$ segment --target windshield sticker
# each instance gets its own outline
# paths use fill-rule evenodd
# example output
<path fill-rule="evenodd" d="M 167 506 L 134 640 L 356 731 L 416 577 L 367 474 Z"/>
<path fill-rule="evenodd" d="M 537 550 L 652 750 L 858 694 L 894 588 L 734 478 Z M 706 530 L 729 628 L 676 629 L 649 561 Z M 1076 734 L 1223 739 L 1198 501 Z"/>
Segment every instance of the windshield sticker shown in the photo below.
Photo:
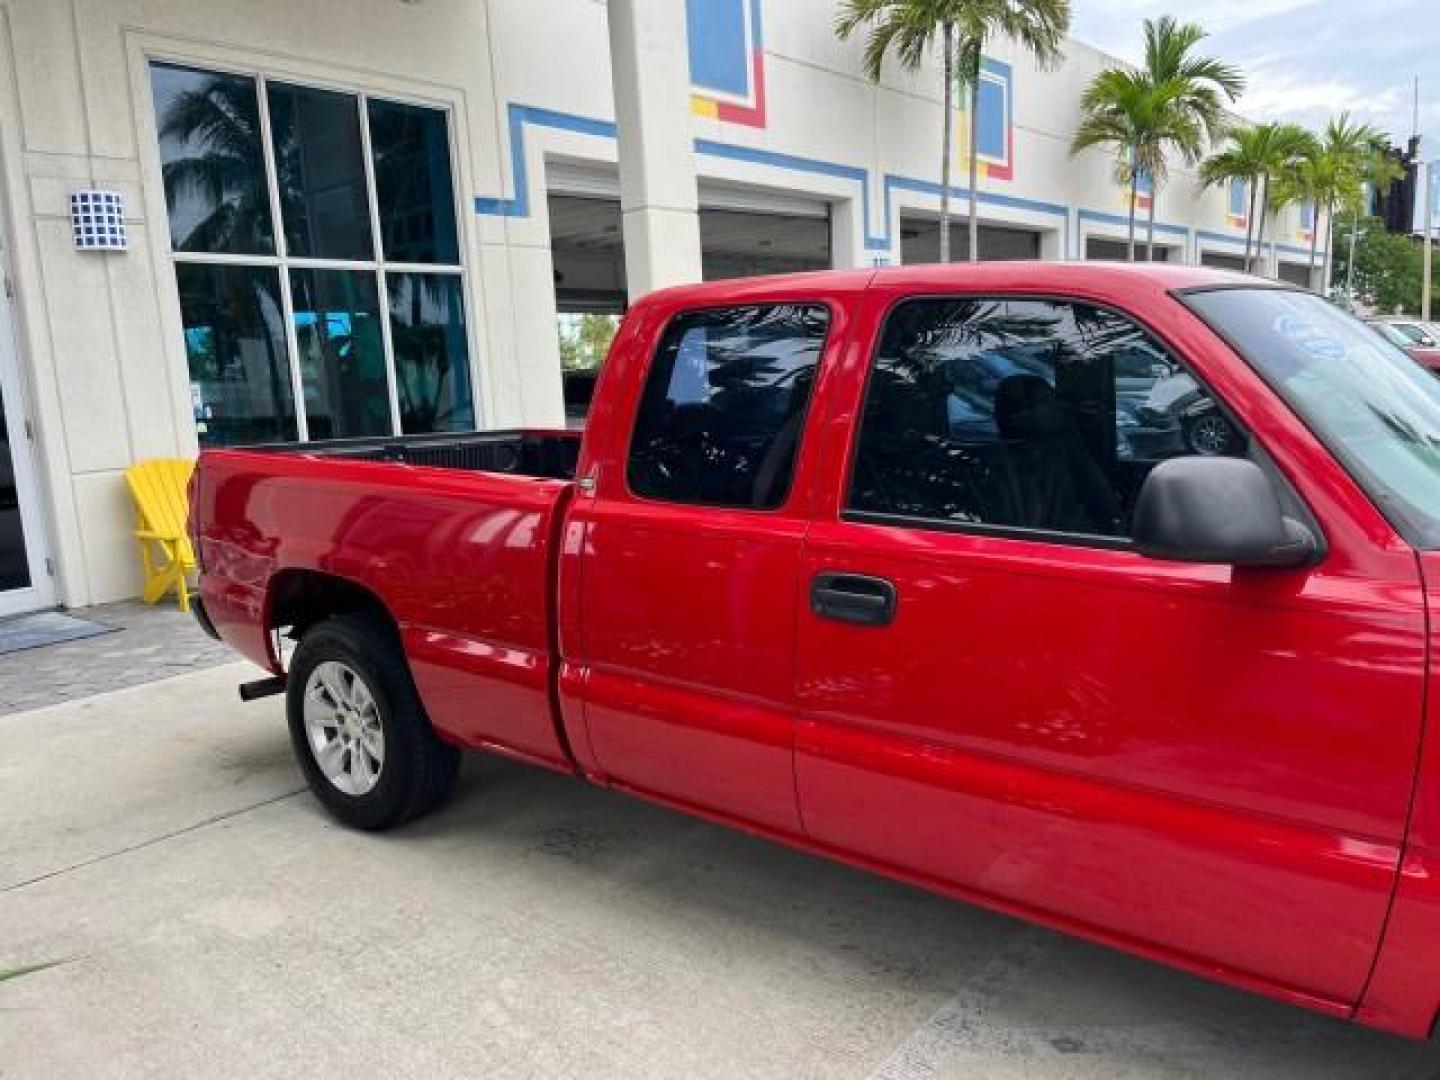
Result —
<path fill-rule="evenodd" d="M 1290 313 L 1285 313 L 1276 318 L 1273 324 L 1273 331 L 1291 342 L 1297 351 L 1296 361 L 1305 357 L 1326 361 L 1342 360 L 1347 354 L 1346 346 L 1340 341 L 1328 335 L 1321 326 Z"/>

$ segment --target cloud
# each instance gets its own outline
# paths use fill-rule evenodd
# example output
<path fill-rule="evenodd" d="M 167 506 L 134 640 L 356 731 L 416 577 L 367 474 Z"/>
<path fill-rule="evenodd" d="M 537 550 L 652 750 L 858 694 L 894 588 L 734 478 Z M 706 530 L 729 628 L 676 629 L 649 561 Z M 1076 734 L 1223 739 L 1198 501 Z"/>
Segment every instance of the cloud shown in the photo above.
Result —
<path fill-rule="evenodd" d="M 1414 76 L 1421 78 L 1421 129 L 1430 133 L 1429 145 L 1440 149 L 1440 42 L 1423 28 L 1435 26 L 1435 0 L 1196 0 L 1184 6 L 1182 18 L 1203 24 L 1211 34 L 1201 49 L 1238 65 L 1245 71 L 1250 85 L 1237 110 L 1251 118 L 1294 120 L 1316 126 L 1343 109 L 1390 132 L 1398 143 L 1411 134 Z M 1175 5 L 1159 0 L 1076 0 L 1074 35 L 1133 62 L 1141 54 L 1142 20 L 1175 10 Z"/>

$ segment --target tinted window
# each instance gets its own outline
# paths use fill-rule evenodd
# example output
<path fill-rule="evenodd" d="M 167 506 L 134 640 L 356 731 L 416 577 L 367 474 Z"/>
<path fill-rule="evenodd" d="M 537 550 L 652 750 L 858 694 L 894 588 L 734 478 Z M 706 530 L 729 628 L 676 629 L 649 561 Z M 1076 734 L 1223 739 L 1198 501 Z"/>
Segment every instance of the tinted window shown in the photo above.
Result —
<path fill-rule="evenodd" d="M 289 255 L 366 261 L 373 257 L 358 104 L 355 96 L 270 82 L 267 88 L 282 221 Z"/>
<path fill-rule="evenodd" d="M 1244 454 L 1247 443 L 1194 378 L 1146 332 L 1124 316 L 1086 304 L 1018 299 L 945 299 L 904 302 L 887 320 L 867 391 L 848 502 L 850 510 L 902 517 L 1119 538 L 1127 537 L 1134 499 L 1146 475 L 1160 460 L 1186 454 Z"/>
<path fill-rule="evenodd" d="M 192 375 L 190 390 L 199 436 L 205 445 L 393 434 L 397 415 L 402 434 L 474 429 L 475 419 L 447 116 L 445 112 L 251 76 L 209 72 L 157 62 L 150 65 L 171 242 Z M 261 138 L 267 115 L 270 144 Z"/>
<path fill-rule="evenodd" d="M 243 254 L 274 254 L 274 243 L 255 82 L 249 78 L 152 63 L 151 74 L 172 248 L 176 251 Z"/>
<path fill-rule="evenodd" d="M 393 434 L 375 275 L 371 272 L 329 269 L 294 269 L 290 273 L 295 328 L 309 436 L 313 439 L 321 439 Z"/>
<path fill-rule="evenodd" d="M 404 273 L 387 274 L 391 332 L 394 351 L 399 409 L 403 434 L 469 430 L 474 428 L 468 349 L 460 278 L 455 275 Z"/>
<path fill-rule="evenodd" d="M 194 414 L 201 446 L 294 440 L 298 437 L 277 270 L 272 267 L 247 267 L 181 263 L 176 268 Z"/>
<path fill-rule="evenodd" d="M 438 110 L 376 100 L 368 102 L 370 130 L 384 258 L 391 262 L 458 264 L 459 260 L 447 119 L 445 114 Z"/>
<path fill-rule="evenodd" d="M 1364 488 L 1380 510 L 1412 544 L 1424 548 L 1440 548 L 1440 381 L 1392 344 L 1314 294 L 1283 289 L 1238 288 L 1190 293 L 1184 301 L 1230 342 L 1299 415 Z"/>
<path fill-rule="evenodd" d="M 678 316 L 664 332 L 643 393 L 631 445 L 627 476 L 632 490 L 640 496 L 676 502 L 751 508 L 777 508 L 788 493 L 797 449 L 828 322 L 826 309 L 812 305 L 783 305 L 694 312 Z"/>

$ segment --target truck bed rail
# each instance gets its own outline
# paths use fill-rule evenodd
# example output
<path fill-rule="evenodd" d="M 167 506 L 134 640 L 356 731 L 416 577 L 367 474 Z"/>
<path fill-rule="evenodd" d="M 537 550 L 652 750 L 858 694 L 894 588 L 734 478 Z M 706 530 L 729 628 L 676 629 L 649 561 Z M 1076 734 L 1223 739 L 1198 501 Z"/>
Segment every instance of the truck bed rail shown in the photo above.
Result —
<path fill-rule="evenodd" d="M 517 429 L 500 431 L 390 437 L 324 440 L 301 443 L 270 444 L 245 448 L 258 451 L 357 460 L 391 462 L 429 467 L 510 474 L 557 479 L 573 479 L 580 447 L 579 431 Z"/>

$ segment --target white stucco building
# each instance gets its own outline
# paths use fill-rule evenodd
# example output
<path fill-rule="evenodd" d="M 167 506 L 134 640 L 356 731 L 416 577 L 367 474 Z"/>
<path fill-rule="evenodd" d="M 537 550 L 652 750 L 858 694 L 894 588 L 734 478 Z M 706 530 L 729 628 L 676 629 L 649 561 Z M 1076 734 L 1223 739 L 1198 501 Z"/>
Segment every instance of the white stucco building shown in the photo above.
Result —
<path fill-rule="evenodd" d="M 0 381 L 5 421 L 0 453 L 0 614 L 55 604 L 84 605 L 136 594 L 140 576 L 122 470 L 141 457 L 194 455 L 200 444 L 564 422 L 557 314 L 622 310 L 627 288 L 689 272 L 714 277 L 798 268 L 930 261 L 938 249 L 939 77 L 892 68 L 879 88 L 862 78 L 859 42 L 834 38 L 835 0 L 623 0 L 633 19 L 612 35 L 603 0 L 0 0 L 0 250 L 8 287 L 0 300 Z M 1044 72 L 1000 42 L 987 61 L 980 110 L 982 254 L 991 257 L 1087 258 L 1123 255 L 1126 197 L 1105 154 L 1068 155 L 1082 87 L 1109 59 L 1073 40 L 1060 67 Z M 1234 264 L 1243 248 L 1245 191 L 1201 191 L 1180 167 L 1158 195 L 1156 237 L 1163 258 Z M 71 195 L 94 189 L 121 194 L 127 248 L 80 251 L 73 232 Z M 1271 271 L 1306 281 L 1310 216 L 1293 209 L 1272 222 Z M 643 166 L 620 202 L 614 85 L 622 86 L 621 120 L 653 136 L 628 149 Z M 964 255 L 964 138 L 955 158 L 955 252 Z"/>

